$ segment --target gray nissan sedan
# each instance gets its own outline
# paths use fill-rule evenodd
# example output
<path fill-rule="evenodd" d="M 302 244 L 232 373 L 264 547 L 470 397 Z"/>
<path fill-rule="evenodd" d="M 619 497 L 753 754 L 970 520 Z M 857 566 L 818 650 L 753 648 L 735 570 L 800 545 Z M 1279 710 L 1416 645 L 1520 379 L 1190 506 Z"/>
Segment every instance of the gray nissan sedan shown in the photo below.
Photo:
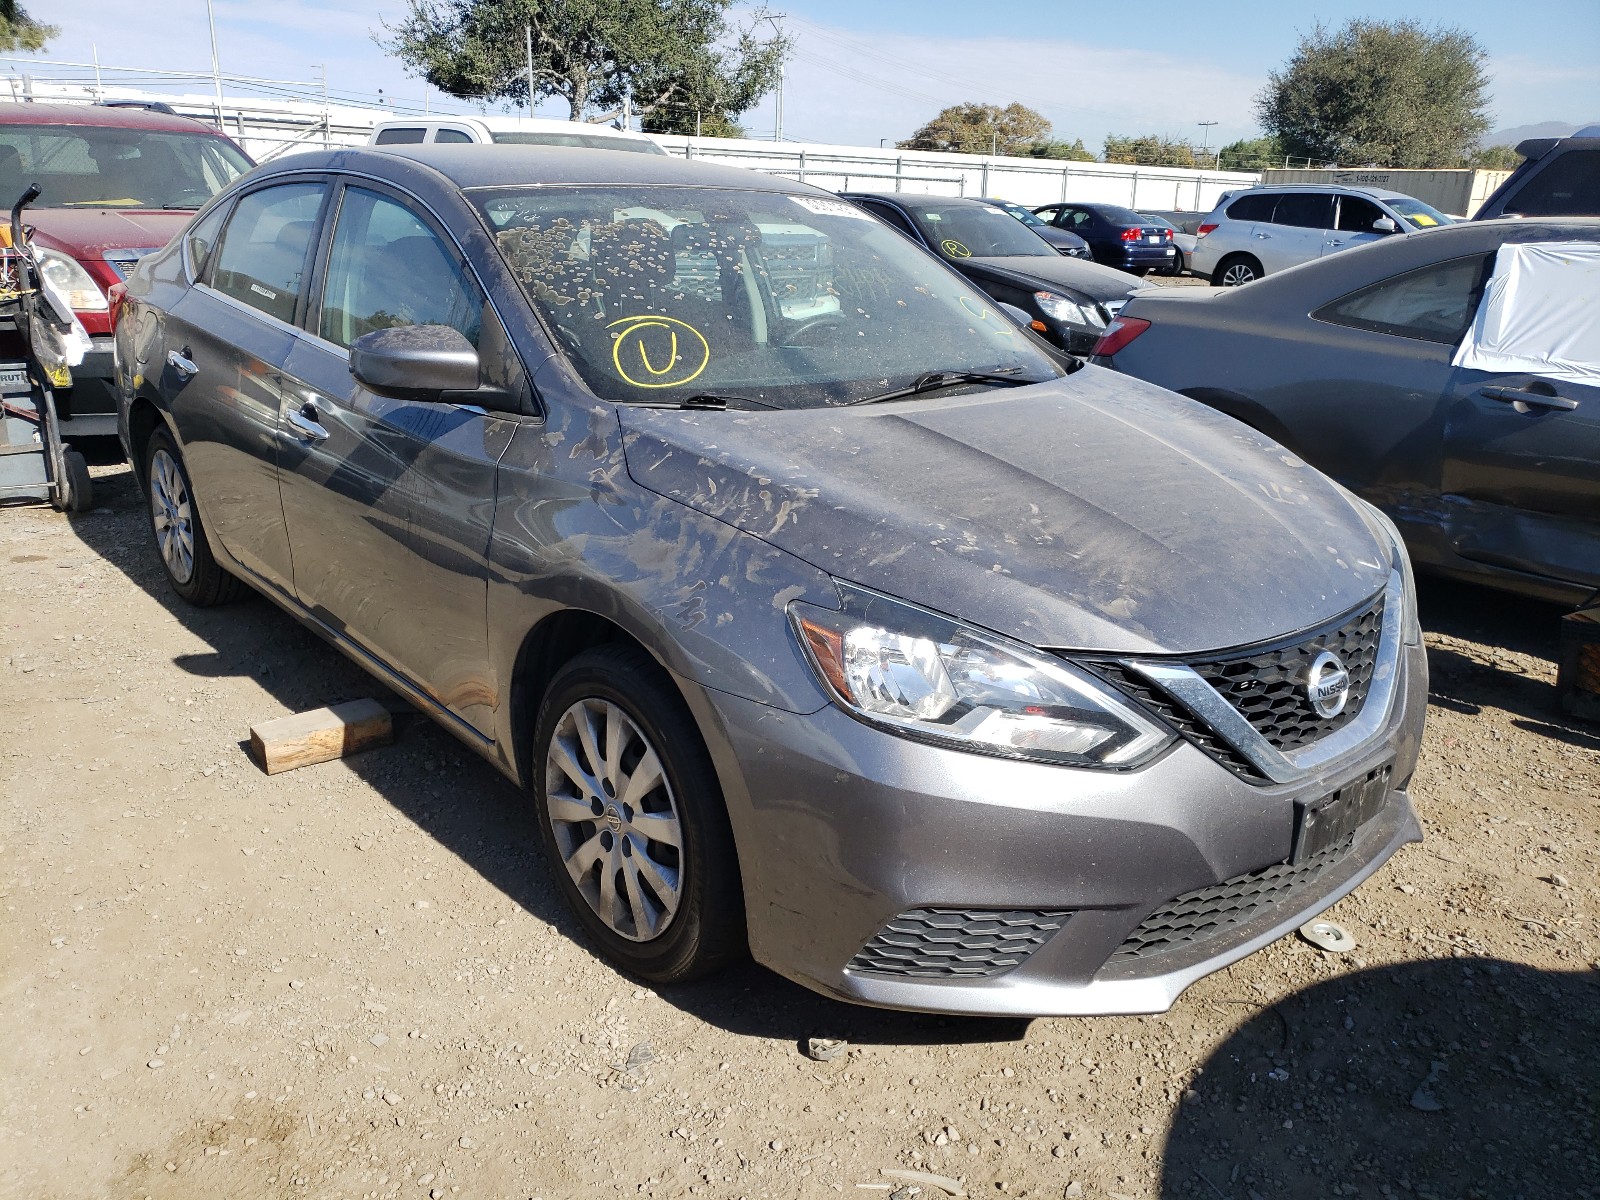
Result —
<path fill-rule="evenodd" d="M 1408 796 L 1423 720 L 1426 674 L 1406 556 L 1389 521 L 1277 445 L 1202 405 L 1059 354 L 1018 328 L 956 273 L 853 205 L 806 186 L 726 167 L 607 151 L 444 145 L 302 154 L 257 170 L 221 195 L 129 279 L 116 322 L 122 435 L 148 495 L 155 542 L 175 591 L 195 604 L 219 604 L 246 585 L 273 599 L 529 790 L 552 877 L 598 949 L 625 972 L 662 985 L 689 979 L 744 953 L 822 993 L 863 1004 L 947 1012 L 1027 1015 L 1161 1012 L 1191 982 L 1279 938 L 1356 886 L 1419 830 Z"/>

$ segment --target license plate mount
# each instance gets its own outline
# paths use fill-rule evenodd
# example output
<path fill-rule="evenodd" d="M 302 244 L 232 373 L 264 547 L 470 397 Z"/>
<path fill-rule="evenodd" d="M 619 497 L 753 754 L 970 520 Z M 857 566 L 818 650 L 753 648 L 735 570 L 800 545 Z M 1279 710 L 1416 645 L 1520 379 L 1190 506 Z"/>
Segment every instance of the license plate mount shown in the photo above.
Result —
<path fill-rule="evenodd" d="M 1392 777 L 1392 764 L 1384 764 L 1317 800 L 1296 802 L 1296 823 L 1292 863 L 1298 865 L 1341 843 L 1378 814 L 1388 799 Z"/>

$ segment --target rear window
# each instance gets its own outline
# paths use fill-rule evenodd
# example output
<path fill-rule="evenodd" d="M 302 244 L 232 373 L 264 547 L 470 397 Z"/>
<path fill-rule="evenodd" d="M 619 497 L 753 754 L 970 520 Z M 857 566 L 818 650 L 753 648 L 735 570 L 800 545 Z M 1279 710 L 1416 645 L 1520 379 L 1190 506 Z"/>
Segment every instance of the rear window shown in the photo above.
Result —
<path fill-rule="evenodd" d="M 1104 220 L 1113 225 L 1122 226 L 1141 226 L 1151 223 L 1138 213 L 1130 209 L 1112 205 L 1097 205 L 1092 211 Z"/>
<path fill-rule="evenodd" d="M 1333 195 L 1329 193 L 1285 193 L 1278 196 L 1271 222 L 1282 226 L 1318 229 L 1331 229 L 1333 225 Z"/>
<path fill-rule="evenodd" d="M 441 128 L 436 131 L 433 139 L 435 143 L 454 144 L 466 144 L 474 141 L 470 134 L 458 129 Z"/>
<path fill-rule="evenodd" d="M 1248 221 L 1267 221 L 1271 219 L 1273 209 L 1276 199 L 1275 195 L 1257 195 L 1242 196 L 1227 207 L 1226 214 L 1231 220 Z"/>
<path fill-rule="evenodd" d="M 1564 153 L 1535 174 L 1504 206 L 1504 212 L 1531 216 L 1578 215 L 1600 216 L 1600 149 L 1582 149 Z"/>
<path fill-rule="evenodd" d="M 202 133 L 162 132 L 133 128 L 84 126 L 0 124 L 0 195 L 7 205 L 35 181 L 42 187 L 38 208 L 78 207 L 168 209 L 198 209 L 218 191 L 251 168 L 250 160 L 227 139 Z"/>
<path fill-rule="evenodd" d="M 411 128 L 390 128 L 379 131 L 373 144 L 380 145 L 419 144 L 423 142 L 426 130 L 420 127 Z"/>
<path fill-rule="evenodd" d="M 1471 326 L 1493 258 L 1487 255 L 1476 255 L 1429 265 L 1383 281 L 1346 295 L 1312 314 L 1314 319 L 1377 333 L 1449 345 L 1457 344 Z"/>

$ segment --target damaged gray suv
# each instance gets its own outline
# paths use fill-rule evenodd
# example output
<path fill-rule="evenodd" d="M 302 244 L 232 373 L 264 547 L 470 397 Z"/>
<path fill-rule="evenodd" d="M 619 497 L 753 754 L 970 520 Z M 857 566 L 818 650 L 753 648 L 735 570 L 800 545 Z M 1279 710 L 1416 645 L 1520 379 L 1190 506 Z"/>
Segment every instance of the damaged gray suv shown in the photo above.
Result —
<path fill-rule="evenodd" d="M 128 280 L 116 323 L 122 435 L 149 499 L 154 541 L 175 590 L 195 604 L 221 603 L 247 584 L 284 607 L 528 789 L 553 879 L 599 951 L 628 974 L 660 984 L 689 980 L 743 953 L 820 992 L 857 1003 L 954 1013 L 1071 1014 L 1160 1012 L 1192 981 L 1275 940 L 1358 885 L 1419 830 L 1409 800 L 1427 684 L 1407 560 L 1388 520 L 1279 447 L 1204 406 L 1053 352 L 942 264 L 854 206 L 805 185 L 701 163 L 591 150 L 422 146 L 298 155 L 257 170 L 224 193 Z"/>

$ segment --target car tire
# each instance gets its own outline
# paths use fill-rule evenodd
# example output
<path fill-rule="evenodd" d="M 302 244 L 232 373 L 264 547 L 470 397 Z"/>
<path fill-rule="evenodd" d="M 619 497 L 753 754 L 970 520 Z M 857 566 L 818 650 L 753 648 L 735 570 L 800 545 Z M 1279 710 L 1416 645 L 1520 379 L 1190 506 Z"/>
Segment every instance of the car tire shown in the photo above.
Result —
<path fill-rule="evenodd" d="M 1258 260 L 1249 255 L 1239 254 L 1226 257 L 1218 264 L 1211 281 L 1213 286 L 1224 287 L 1241 286 L 1263 277 L 1264 273 Z"/>
<path fill-rule="evenodd" d="M 578 654 L 557 672 L 542 702 L 536 726 L 530 775 L 540 838 L 551 875 L 572 912 L 602 956 L 629 975 L 659 986 L 681 983 L 709 975 L 746 952 L 744 909 L 736 852 L 717 777 L 695 723 L 667 676 L 648 654 L 634 646 L 607 645 Z"/>
<path fill-rule="evenodd" d="M 193 488 L 180 451 L 171 437 L 163 428 L 153 432 L 145 451 L 145 480 L 152 532 L 168 581 L 180 597 L 196 607 L 209 607 L 229 602 L 241 595 L 243 584 L 218 564 L 212 554 L 195 500 Z"/>

